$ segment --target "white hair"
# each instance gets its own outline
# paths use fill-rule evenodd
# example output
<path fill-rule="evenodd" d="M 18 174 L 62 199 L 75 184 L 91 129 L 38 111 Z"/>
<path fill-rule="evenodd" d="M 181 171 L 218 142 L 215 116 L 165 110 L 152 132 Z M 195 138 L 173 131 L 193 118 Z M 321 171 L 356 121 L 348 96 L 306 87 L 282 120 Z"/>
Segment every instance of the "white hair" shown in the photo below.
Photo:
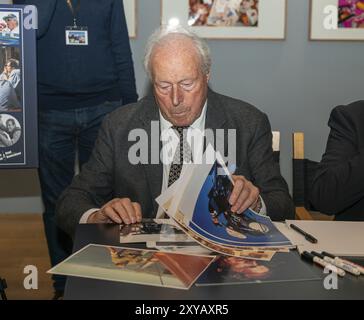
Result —
<path fill-rule="evenodd" d="M 191 40 L 200 58 L 201 64 L 201 70 L 206 76 L 210 71 L 211 65 L 211 61 L 210 50 L 206 42 L 191 31 L 179 25 L 178 26 L 162 25 L 149 37 L 145 50 L 144 61 L 144 67 L 150 79 L 152 79 L 151 66 L 151 59 L 155 48 L 170 40 L 174 40 L 175 39 L 174 35 L 179 36 L 183 36 Z"/>

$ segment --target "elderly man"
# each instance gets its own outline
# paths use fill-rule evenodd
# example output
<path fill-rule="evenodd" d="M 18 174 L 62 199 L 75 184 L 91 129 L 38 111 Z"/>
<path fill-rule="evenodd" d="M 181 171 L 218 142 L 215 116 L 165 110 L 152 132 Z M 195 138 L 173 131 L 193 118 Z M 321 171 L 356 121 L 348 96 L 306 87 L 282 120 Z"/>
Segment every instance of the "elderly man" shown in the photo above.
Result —
<path fill-rule="evenodd" d="M 234 181 L 235 185 L 229 201 L 232 206 L 232 211 L 241 213 L 249 207 L 276 220 L 293 218 L 294 209 L 284 180 L 280 174 L 279 165 L 273 160 L 271 128 L 266 115 L 247 103 L 218 94 L 208 88 L 211 62 L 208 46 L 195 35 L 180 27 L 175 28 L 161 27 L 150 38 L 147 46 L 144 63 L 153 85 L 154 94 L 146 97 L 136 103 L 115 111 L 106 118 L 103 124 L 90 160 L 59 199 L 57 207 L 58 224 L 66 231 L 73 235 L 77 223 L 132 223 L 140 221 L 142 217 L 156 217 L 159 211 L 155 198 L 175 180 L 183 169 L 173 164 L 159 163 L 146 163 L 133 164 L 128 157 L 128 151 L 134 142 L 128 141 L 129 134 L 135 129 L 143 129 L 150 138 L 152 121 L 159 121 L 161 131 L 172 130 L 179 138 L 180 146 L 184 136 L 180 134 L 180 129 L 188 130 L 221 129 L 236 129 L 237 145 Z M 148 154 L 153 153 L 154 145 L 148 144 Z"/>

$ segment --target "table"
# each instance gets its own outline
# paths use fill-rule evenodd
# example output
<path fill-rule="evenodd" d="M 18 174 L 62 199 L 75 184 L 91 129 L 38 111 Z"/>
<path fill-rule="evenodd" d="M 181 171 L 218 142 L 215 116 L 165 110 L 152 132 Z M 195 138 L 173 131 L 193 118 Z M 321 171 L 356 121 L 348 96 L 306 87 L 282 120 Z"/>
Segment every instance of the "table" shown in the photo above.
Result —
<path fill-rule="evenodd" d="M 234 285 L 203 287 L 198 287 L 194 286 L 187 290 L 171 289 L 91 279 L 75 277 L 68 277 L 65 290 L 65 299 L 103 299 L 111 300 L 116 299 L 129 300 L 230 300 L 283 299 L 364 299 L 364 276 L 357 277 L 347 274 L 344 278 L 340 278 L 338 282 L 338 289 L 326 290 L 323 285 L 323 280 L 315 281 L 289 282 Z M 74 245 L 74 252 L 91 243 L 98 244 L 120 246 L 119 239 L 119 227 L 116 225 L 104 225 L 82 224 L 77 227 Z M 311 266 L 321 276 L 323 269 L 317 266 Z M 353 261 L 364 265 L 364 258 L 353 259 Z"/>

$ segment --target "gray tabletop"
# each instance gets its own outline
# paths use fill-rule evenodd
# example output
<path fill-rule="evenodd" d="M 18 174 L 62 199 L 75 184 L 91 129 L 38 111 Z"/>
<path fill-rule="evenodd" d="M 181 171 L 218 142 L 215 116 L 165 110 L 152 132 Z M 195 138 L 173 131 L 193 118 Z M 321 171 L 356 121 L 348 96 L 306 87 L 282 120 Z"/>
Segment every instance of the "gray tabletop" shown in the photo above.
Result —
<path fill-rule="evenodd" d="M 326 290 L 323 285 L 323 273 L 321 268 L 316 266 L 312 266 L 313 270 L 322 278 L 322 280 L 289 282 L 263 283 L 201 287 L 194 286 L 187 290 L 183 290 L 171 289 L 91 279 L 75 277 L 68 277 L 65 292 L 65 299 L 120 299 L 125 300 L 129 299 L 136 300 L 211 300 L 264 299 L 364 299 L 364 276 L 356 277 L 348 274 L 343 278 L 339 279 L 337 289 Z M 120 246 L 119 237 L 119 229 L 117 225 L 79 225 L 76 234 L 74 245 L 74 252 L 91 243 Z M 351 259 L 364 266 L 364 258 Z"/>

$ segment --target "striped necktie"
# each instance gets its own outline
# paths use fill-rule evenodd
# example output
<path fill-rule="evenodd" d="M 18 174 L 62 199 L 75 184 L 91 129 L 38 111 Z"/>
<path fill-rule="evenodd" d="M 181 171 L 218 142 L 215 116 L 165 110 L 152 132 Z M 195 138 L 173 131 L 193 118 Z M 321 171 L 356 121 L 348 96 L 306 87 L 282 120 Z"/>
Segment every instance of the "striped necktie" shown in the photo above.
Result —
<path fill-rule="evenodd" d="M 187 134 L 188 126 L 180 127 L 174 126 L 171 128 L 175 130 L 179 137 L 179 142 L 170 168 L 168 182 L 168 187 L 176 181 L 180 176 L 182 169 L 184 163 L 188 163 L 192 161 L 192 156 L 191 149 L 187 141 Z"/>

